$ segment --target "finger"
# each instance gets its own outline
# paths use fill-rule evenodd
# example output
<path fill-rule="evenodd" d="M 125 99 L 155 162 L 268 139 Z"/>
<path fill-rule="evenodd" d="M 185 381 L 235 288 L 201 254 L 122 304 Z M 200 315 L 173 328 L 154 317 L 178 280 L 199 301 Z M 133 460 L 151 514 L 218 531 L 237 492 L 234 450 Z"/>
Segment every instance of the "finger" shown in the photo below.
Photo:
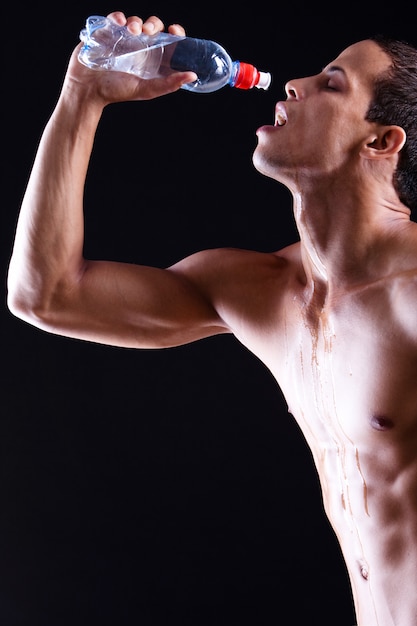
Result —
<path fill-rule="evenodd" d="M 107 17 L 120 25 L 124 26 L 126 23 L 126 18 L 124 13 L 120 11 L 116 11 L 107 15 Z"/>
<path fill-rule="evenodd" d="M 128 18 L 127 19 L 127 27 L 130 32 L 134 35 L 136 35 L 141 34 L 141 33 L 143 29 L 143 20 L 137 16 L 132 16 Z"/>
<path fill-rule="evenodd" d="M 168 31 L 172 34 L 179 36 L 185 36 L 185 30 L 181 25 L 177 24 L 173 24 L 168 27 Z"/>
<path fill-rule="evenodd" d="M 152 81 L 146 81 L 149 85 L 146 95 L 142 94 L 140 99 L 150 99 L 176 91 L 181 88 L 184 84 L 193 82 L 197 79 L 197 75 L 193 72 L 174 72 L 174 73 L 162 79 L 156 79 Z"/>
<path fill-rule="evenodd" d="M 159 18 L 155 16 L 151 16 L 144 22 L 143 23 L 143 32 L 150 35 L 164 30 L 164 23 Z"/>

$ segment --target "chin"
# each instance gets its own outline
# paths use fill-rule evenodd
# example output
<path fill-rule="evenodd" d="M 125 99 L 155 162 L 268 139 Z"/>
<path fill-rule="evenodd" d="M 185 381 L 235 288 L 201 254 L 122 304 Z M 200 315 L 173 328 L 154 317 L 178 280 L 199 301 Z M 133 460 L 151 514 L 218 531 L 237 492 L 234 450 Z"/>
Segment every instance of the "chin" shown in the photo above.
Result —
<path fill-rule="evenodd" d="M 258 146 L 253 153 L 252 161 L 254 166 L 257 171 L 266 176 L 270 177 L 275 178 L 276 173 L 276 169 L 272 165 L 271 161 L 266 158 L 262 150 Z"/>

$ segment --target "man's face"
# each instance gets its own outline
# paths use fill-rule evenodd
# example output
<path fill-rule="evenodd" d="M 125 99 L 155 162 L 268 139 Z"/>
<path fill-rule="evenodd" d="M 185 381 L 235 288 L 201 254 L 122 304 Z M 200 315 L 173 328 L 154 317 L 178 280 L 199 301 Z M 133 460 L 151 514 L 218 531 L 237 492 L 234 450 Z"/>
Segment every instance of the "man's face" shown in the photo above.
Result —
<path fill-rule="evenodd" d="M 318 75 L 289 81 L 285 88 L 288 99 L 277 104 L 275 126 L 262 126 L 257 132 L 258 143 L 253 156 L 254 165 L 261 173 L 291 185 L 299 176 L 323 176 L 344 166 L 347 160 L 355 157 L 376 125 L 365 120 L 372 96 L 375 77 L 390 67 L 390 58 L 374 41 L 364 40 L 347 48 Z"/>

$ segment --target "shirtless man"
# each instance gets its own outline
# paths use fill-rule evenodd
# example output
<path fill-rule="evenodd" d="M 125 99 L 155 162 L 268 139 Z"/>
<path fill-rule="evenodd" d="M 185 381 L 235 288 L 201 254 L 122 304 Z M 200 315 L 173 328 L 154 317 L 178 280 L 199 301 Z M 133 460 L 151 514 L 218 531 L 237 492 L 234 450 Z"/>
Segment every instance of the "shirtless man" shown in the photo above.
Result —
<path fill-rule="evenodd" d="M 266 364 L 275 377 L 312 450 L 322 488 L 325 509 L 341 545 L 351 582 L 359 626 L 417 626 L 417 224 L 410 219 L 411 209 L 417 209 L 417 51 L 407 46 L 394 46 L 394 58 L 381 43 L 368 39 L 351 45 L 317 75 L 291 81 L 286 86 L 286 100 L 276 105 L 275 124 L 260 127 L 253 160 L 257 170 L 290 188 L 300 241 L 272 254 L 223 248 L 196 253 L 165 270 L 114 262 L 97 262 L 83 258 L 83 191 L 95 133 L 104 107 L 112 102 L 149 99 L 172 92 L 196 77 L 188 72 L 148 82 L 124 74 L 91 71 L 77 61 L 78 46 L 73 53 L 58 102 L 43 135 L 21 209 L 9 274 L 9 307 L 15 315 L 49 332 L 118 346 L 156 348 L 178 345 L 221 333 L 232 333 Z M 389 94 L 393 57 L 400 89 L 399 100 L 390 103 L 379 86 L 378 108 L 374 102 L 376 78 L 386 77 L 385 93 Z M 163 23 L 154 16 L 143 22 L 134 16 L 127 20 L 132 33 L 161 31 Z M 127 18 L 117 11 L 110 17 L 123 25 Z M 182 26 L 170 26 L 172 33 L 183 34 Z"/>

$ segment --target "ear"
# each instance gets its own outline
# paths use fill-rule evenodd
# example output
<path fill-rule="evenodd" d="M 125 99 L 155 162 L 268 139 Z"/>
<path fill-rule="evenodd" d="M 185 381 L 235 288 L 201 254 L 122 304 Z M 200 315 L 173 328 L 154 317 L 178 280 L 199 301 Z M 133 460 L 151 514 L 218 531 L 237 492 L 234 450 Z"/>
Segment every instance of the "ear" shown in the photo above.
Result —
<path fill-rule="evenodd" d="M 399 126 L 394 125 L 390 126 L 379 126 L 376 131 L 369 136 L 361 150 L 361 155 L 369 159 L 377 159 L 386 158 L 396 154 L 401 150 L 405 143 L 406 139 L 406 134 L 403 128 Z"/>

